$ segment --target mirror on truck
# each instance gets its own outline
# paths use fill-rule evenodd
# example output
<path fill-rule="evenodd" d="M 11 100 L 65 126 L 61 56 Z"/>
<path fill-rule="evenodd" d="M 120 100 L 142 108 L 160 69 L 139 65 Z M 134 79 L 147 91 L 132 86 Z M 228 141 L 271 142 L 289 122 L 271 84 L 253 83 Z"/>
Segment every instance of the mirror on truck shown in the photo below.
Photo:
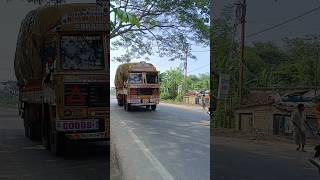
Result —
<path fill-rule="evenodd" d="M 47 66 L 50 71 L 50 72 L 54 70 L 54 63 L 55 47 L 52 45 L 48 47 L 45 50 L 45 61 Z"/>

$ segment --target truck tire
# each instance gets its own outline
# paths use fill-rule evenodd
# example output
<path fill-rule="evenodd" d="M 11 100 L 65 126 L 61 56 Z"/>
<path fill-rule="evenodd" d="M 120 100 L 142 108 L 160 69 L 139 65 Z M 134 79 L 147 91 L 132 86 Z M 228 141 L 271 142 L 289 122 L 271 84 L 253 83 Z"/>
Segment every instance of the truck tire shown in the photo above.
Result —
<path fill-rule="evenodd" d="M 39 135 L 38 133 L 39 127 L 37 127 L 33 120 L 35 118 L 33 113 L 31 109 L 31 106 L 27 106 L 25 109 L 24 121 L 25 135 L 25 136 L 31 140 L 37 140 L 39 139 Z"/>
<path fill-rule="evenodd" d="M 125 103 L 124 105 L 124 109 L 127 111 L 131 111 L 131 107 L 132 108 L 130 104 L 129 103 Z"/>
<path fill-rule="evenodd" d="M 156 107 L 156 105 L 151 105 L 151 108 L 153 111 L 156 110 L 157 105 Z"/>
<path fill-rule="evenodd" d="M 127 111 L 131 111 L 132 108 L 130 104 L 128 102 L 127 104 Z"/>
<path fill-rule="evenodd" d="M 48 150 L 50 150 L 50 132 L 49 128 L 50 117 L 49 106 L 46 104 L 44 104 L 42 108 L 42 112 L 41 131 L 41 138 L 43 146 Z"/>
<path fill-rule="evenodd" d="M 118 95 L 117 99 L 118 103 L 119 106 L 123 106 L 123 100 L 120 95 L 119 97 Z"/>
<path fill-rule="evenodd" d="M 50 131 L 50 149 L 53 154 L 60 156 L 64 155 L 66 151 L 66 140 L 64 134 L 60 132 L 56 132 L 52 126 L 51 124 Z"/>
<path fill-rule="evenodd" d="M 130 111 L 131 109 L 131 107 L 129 103 L 127 103 L 127 99 L 125 96 L 124 99 L 123 104 L 124 102 L 124 108 L 126 111 Z"/>

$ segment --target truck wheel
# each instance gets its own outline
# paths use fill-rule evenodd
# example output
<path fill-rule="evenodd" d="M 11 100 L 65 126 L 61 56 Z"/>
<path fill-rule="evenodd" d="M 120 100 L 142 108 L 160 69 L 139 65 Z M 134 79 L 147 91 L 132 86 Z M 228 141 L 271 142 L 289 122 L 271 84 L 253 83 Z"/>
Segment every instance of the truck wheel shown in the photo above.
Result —
<path fill-rule="evenodd" d="M 66 141 L 63 133 L 57 132 L 56 133 L 52 126 L 50 129 L 50 148 L 51 152 L 55 154 L 56 155 L 61 156 L 59 155 L 64 155 L 66 150 Z"/>
<path fill-rule="evenodd" d="M 30 138 L 30 130 L 28 125 L 25 125 L 24 128 L 25 132 L 25 136 L 26 138 Z"/>
<path fill-rule="evenodd" d="M 118 103 L 119 106 L 123 106 L 123 99 L 118 97 L 117 99 Z"/>
<path fill-rule="evenodd" d="M 30 106 L 29 106 L 25 108 L 24 124 L 25 132 L 25 136 L 31 140 L 35 140 L 37 136 L 36 130 L 37 130 L 34 123 L 32 122 L 31 122 L 33 117 L 34 118 L 31 112 Z"/>
<path fill-rule="evenodd" d="M 156 110 L 157 105 L 156 107 L 156 105 L 152 105 L 151 108 L 152 110 Z"/>
<path fill-rule="evenodd" d="M 24 115 L 23 119 L 24 123 L 25 137 L 30 138 L 30 134 L 29 121 L 29 116 L 28 107 L 25 107 L 24 110 Z"/>
<path fill-rule="evenodd" d="M 124 105 L 124 109 L 127 111 L 130 111 L 131 109 L 130 105 L 131 104 L 127 103 L 127 99 L 125 96 L 123 100 Z"/>
<path fill-rule="evenodd" d="M 132 108 L 130 104 L 128 102 L 127 107 L 127 111 L 131 111 Z"/>
<path fill-rule="evenodd" d="M 150 107 L 150 105 L 146 105 L 146 108 L 149 109 Z"/>
<path fill-rule="evenodd" d="M 47 104 L 42 106 L 42 111 L 41 126 L 41 137 L 42 143 L 48 151 L 49 149 L 50 151 L 50 125 L 49 127 L 50 117 L 49 107 Z"/>

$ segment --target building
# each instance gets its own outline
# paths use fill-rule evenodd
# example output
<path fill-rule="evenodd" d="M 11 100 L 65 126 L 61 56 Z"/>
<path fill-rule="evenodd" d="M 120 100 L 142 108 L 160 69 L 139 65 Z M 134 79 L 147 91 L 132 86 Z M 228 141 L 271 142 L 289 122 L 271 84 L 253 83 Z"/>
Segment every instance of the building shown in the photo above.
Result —
<path fill-rule="evenodd" d="M 291 114 L 293 112 L 296 110 L 299 103 L 303 103 L 306 107 L 305 112 L 307 117 L 308 123 L 313 130 L 317 127 L 317 121 L 315 109 L 316 104 L 312 100 L 314 96 L 314 91 L 309 89 L 280 89 L 276 90 L 268 89 L 257 89 L 251 91 L 244 99 L 240 107 L 235 110 L 235 128 L 242 131 L 257 132 L 269 135 L 292 135 Z"/>
<path fill-rule="evenodd" d="M 187 104 L 197 105 L 195 104 L 201 105 L 201 98 L 203 95 L 204 93 L 205 97 L 205 101 L 208 106 L 210 102 L 210 95 L 209 91 L 199 91 L 201 92 L 193 91 L 189 91 L 183 98 L 183 102 Z"/>

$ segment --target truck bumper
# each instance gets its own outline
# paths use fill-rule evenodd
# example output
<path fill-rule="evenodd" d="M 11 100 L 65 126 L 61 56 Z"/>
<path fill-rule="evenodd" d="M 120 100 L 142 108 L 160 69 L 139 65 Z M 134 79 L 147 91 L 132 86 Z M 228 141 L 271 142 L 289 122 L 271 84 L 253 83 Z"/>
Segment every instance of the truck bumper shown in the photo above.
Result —
<path fill-rule="evenodd" d="M 96 132 L 94 133 L 66 133 L 65 135 L 67 139 L 72 140 L 97 140 L 106 141 L 110 140 L 110 137 L 108 133 L 106 132 Z"/>
<path fill-rule="evenodd" d="M 157 103 L 133 103 L 129 105 L 134 106 L 142 106 L 153 105 L 157 105 Z"/>

